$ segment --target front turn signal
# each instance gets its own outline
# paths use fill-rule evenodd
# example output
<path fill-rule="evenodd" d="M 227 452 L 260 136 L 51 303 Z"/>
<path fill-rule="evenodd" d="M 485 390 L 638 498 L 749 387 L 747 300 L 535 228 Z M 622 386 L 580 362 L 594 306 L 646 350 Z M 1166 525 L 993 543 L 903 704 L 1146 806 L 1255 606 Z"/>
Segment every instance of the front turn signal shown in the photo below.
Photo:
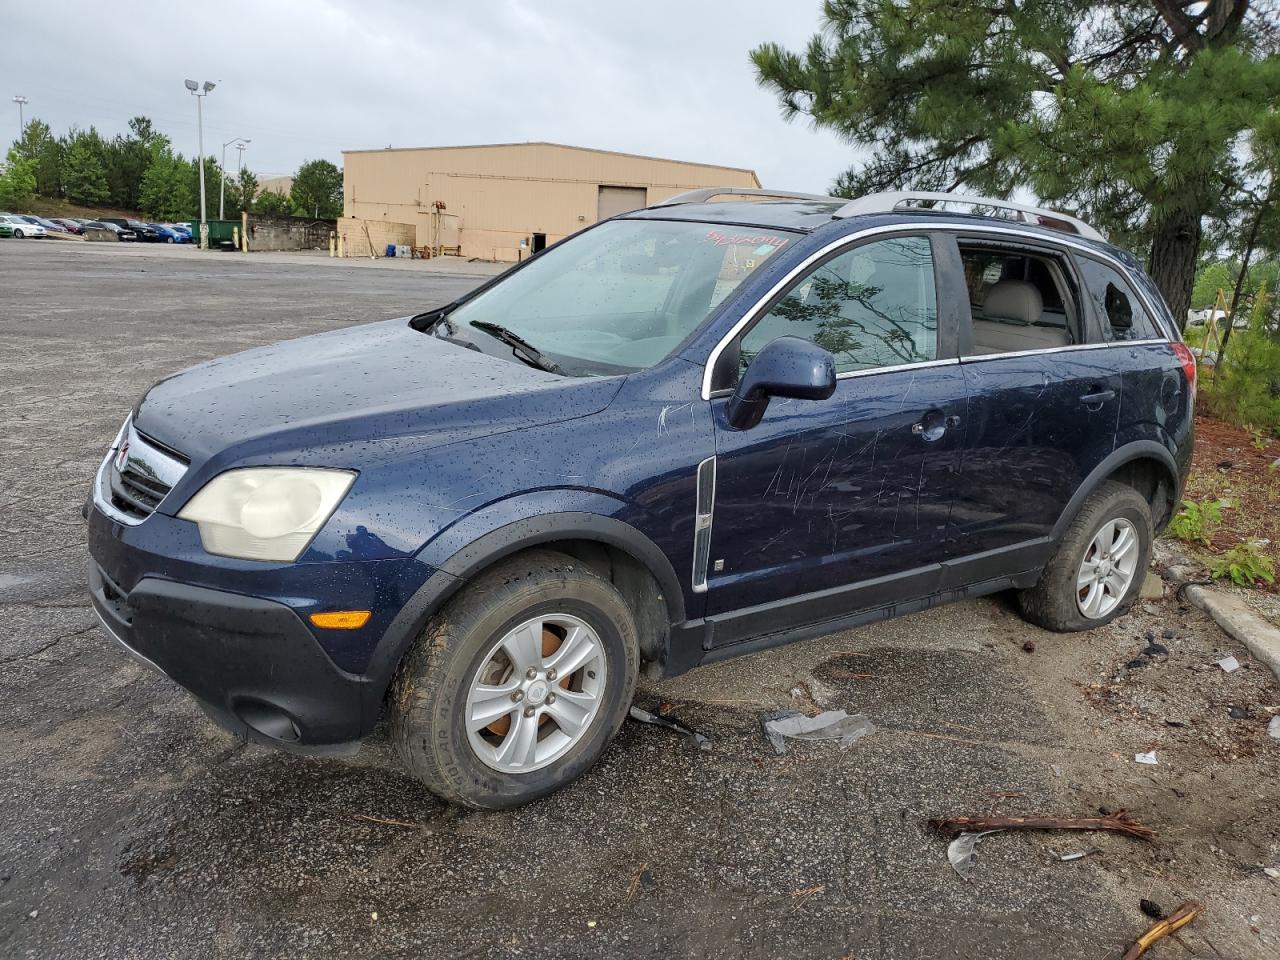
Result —
<path fill-rule="evenodd" d="M 356 610 L 354 611 L 336 611 L 310 614 L 309 618 L 311 623 L 318 628 L 349 630 L 358 629 L 364 626 L 369 620 L 372 612 L 368 610 Z"/>

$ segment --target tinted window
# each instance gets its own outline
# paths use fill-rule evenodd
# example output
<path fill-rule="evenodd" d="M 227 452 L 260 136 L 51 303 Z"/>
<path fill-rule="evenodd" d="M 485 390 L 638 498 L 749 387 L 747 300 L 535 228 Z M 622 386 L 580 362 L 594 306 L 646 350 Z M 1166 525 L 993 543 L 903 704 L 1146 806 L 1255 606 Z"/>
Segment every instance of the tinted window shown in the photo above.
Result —
<path fill-rule="evenodd" d="M 1104 341 L 1120 341 L 1154 339 L 1161 336 L 1154 322 L 1119 272 L 1097 261 L 1081 258 L 1079 262 L 1089 297 L 1094 306 Z"/>
<path fill-rule="evenodd" d="M 878 241 L 858 246 L 825 262 L 797 282 L 784 297 L 741 338 L 740 364 L 743 370 L 767 343 L 781 336 L 798 336 L 812 341 L 835 355 L 837 372 L 843 372 L 937 359 L 937 311 L 933 264 L 929 240 L 921 236 Z"/>

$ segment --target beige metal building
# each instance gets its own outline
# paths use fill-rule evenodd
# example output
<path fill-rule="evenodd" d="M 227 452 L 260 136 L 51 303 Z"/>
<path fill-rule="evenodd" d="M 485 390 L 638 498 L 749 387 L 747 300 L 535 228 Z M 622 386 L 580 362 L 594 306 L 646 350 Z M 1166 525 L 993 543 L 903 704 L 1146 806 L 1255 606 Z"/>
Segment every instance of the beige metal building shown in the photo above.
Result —
<path fill-rule="evenodd" d="M 347 255 L 367 255 L 370 245 L 379 252 L 388 243 L 460 249 L 461 256 L 513 261 L 603 218 L 658 202 L 684 190 L 710 186 L 760 187 L 760 182 L 752 170 L 663 159 L 542 142 L 470 146 L 344 151 L 344 218 L 338 222 Z"/>

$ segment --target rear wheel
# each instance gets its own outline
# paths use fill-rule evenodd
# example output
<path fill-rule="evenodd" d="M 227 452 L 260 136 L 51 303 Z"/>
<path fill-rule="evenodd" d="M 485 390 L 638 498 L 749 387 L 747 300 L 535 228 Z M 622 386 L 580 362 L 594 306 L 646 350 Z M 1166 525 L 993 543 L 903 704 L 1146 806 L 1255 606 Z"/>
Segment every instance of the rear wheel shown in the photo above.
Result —
<path fill-rule="evenodd" d="M 412 773 L 441 798 L 475 808 L 508 808 L 545 796 L 584 773 L 597 760 L 622 723 L 632 699 L 639 660 L 635 619 L 623 598 L 609 582 L 576 559 L 549 551 L 532 551 L 498 563 L 453 600 L 429 624 L 402 664 L 389 699 L 393 737 L 399 756 Z"/>
<path fill-rule="evenodd" d="M 20 229 L 14 229 L 13 234 L 14 238 L 21 239 L 25 237 L 24 232 Z"/>
<path fill-rule="evenodd" d="M 1126 612 L 1137 597 L 1146 573 L 1154 532 L 1149 504 L 1135 489 L 1122 483 L 1107 481 L 1086 499 L 1036 586 L 1019 594 L 1019 606 L 1028 621 L 1054 631 L 1079 631 L 1101 626 Z"/>

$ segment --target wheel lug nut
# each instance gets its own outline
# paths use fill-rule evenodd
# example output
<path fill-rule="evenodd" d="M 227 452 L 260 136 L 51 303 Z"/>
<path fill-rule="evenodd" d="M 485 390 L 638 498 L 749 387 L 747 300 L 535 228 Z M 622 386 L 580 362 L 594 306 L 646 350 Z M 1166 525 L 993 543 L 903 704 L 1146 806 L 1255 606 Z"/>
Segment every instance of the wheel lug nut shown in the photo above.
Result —
<path fill-rule="evenodd" d="M 557 675 L 557 671 L 553 668 L 547 671 L 546 679 L 550 682 L 555 681 Z"/>
<path fill-rule="evenodd" d="M 549 705 L 554 704 L 556 700 L 556 696 L 552 693 L 548 693 L 544 702 Z"/>
<path fill-rule="evenodd" d="M 518 703 L 522 700 L 524 696 L 523 691 L 519 690 L 515 690 L 511 695 L 512 701 Z"/>
<path fill-rule="evenodd" d="M 533 667 L 527 668 L 526 675 L 527 679 L 534 680 L 537 676 L 537 670 Z"/>
<path fill-rule="evenodd" d="M 532 718 L 535 713 L 535 708 L 531 706 L 524 708 L 523 715 L 526 718 Z"/>

